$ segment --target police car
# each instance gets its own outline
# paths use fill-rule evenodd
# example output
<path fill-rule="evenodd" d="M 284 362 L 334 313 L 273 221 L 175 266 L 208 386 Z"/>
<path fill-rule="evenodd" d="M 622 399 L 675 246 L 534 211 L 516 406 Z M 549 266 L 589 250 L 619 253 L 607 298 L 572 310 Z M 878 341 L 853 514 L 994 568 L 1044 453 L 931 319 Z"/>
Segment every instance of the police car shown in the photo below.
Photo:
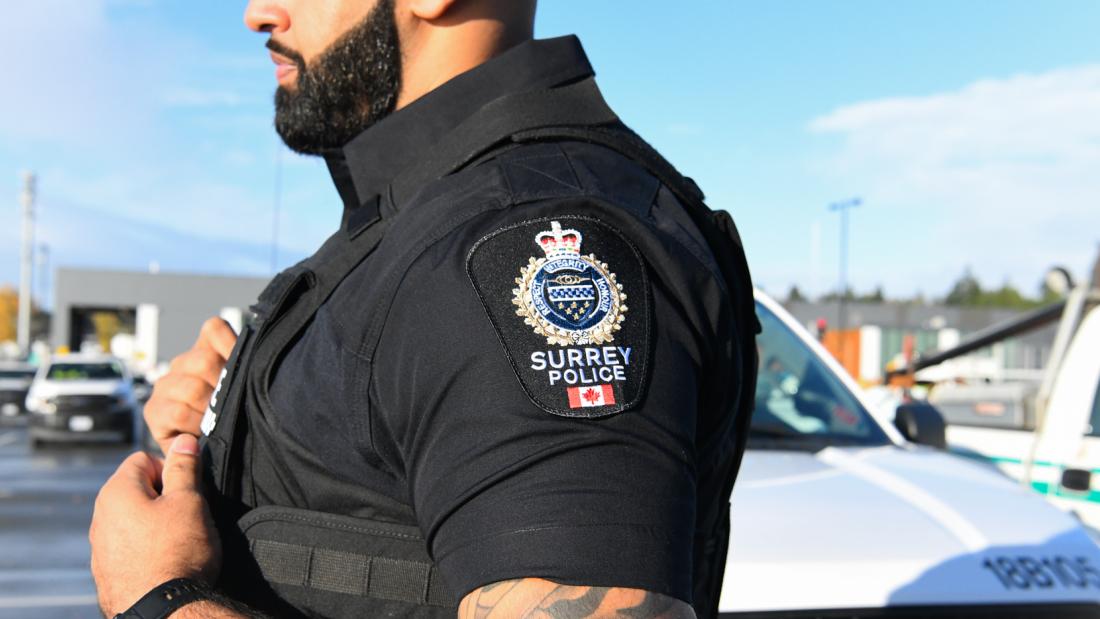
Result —
<path fill-rule="evenodd" d="M 732 498 L 731 539 L 719 610 L 727 617 L 1100 617 L 1100 549 L 1077 520 L 1042 500 L 988 465 L 906 441 L 890 423 L 869 410 L 857 385 L 821 346 L 774 301 L 758 291 L 756 308 L 764 330 L 758 340 L 761 364 L 749 443 Z"/>
<path fill-rule="evenodd" d="M 103 356 L 68 355 L 56 357 L 41 366 L 26 397 L 26 408 L 30 412 L 29 433 L 32 446 L 37 446 L 47 442 L 113 440 L 128 444 L 133 441 L 137 405 L 129 372 L 118 358 Z"/>
<path fill-rule="evenodd" d="M 15 362 L 6 362 L 0 361 L 0 420 L 15 418 L 25 412 L 25 399 L 36 371 L 35 367 L 28 364 Z"/>

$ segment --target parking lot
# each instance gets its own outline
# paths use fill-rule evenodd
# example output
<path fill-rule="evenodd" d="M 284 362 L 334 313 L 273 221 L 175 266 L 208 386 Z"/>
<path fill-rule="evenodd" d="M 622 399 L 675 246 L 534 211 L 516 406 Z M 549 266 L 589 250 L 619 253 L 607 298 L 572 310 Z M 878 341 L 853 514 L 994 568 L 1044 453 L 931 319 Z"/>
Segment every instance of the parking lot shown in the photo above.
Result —
<path fill-rule="evenodd" d="M 97 490 L 132 448 L 119 445 L 69 445 L 30 449 L 25 427 L 0 426 L 0 550 L 0 617 L 25 619 L 83 617 L 98 617 L 94 587 L 89 571 L 89 549 L 87 531 Z"/>

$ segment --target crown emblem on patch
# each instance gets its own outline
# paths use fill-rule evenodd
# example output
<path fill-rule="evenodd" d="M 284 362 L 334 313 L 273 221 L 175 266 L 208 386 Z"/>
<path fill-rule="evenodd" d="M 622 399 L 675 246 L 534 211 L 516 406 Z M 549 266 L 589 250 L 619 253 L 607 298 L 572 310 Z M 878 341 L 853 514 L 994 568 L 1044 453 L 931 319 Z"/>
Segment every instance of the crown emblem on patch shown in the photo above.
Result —
<path fill-rule="evenodd" d="M 539 335 L 546 337 L 549 344 L 565 345 L 602 344 L 613 340 L 615 331 L 620 330 L 627 310 L 625 293 L 606 263 L 600 262 L 593 254 L 581 255 L 583 235 L 576 229 L 563 229 L 558 221 L 552 221 L 550 230 L 540 232 L 534 239 L 546 256 L 542 258 L 531 257 L 516 279 L 517 288 L 513 289 L 513 302 L 517 307 L 516 313 Z"/>
<path fill-rule="evenodd" d="M 565 256 L 579 257 L 581 243 L 583 237 L 579 231 L 571 229 L 563 230 L 559 222 L 553 221 L 551 230 L 542 232 L 536 236 L 536 242 L 544 251 L 548 259 L 553 259 Z"/>

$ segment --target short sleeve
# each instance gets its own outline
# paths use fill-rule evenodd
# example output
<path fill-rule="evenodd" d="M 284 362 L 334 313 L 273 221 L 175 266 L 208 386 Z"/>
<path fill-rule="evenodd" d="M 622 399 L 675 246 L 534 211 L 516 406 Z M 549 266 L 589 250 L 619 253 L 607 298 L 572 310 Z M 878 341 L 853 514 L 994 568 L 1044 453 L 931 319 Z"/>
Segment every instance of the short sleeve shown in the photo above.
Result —
<path fill-rule="evenodd" d="M 705 327 L 687 300 L 678 297 L 653 265 L 670 259 L 649 236 L 652 231 L 628 217 L 607 217 L 576 206 L 531 209 L 506 221 L 476 222 L 434 244 L 412 264 L 394 300 L 372 364 L 372 438 L 397 454 L 416 516 L 427 537 L 430 553 L 457 595 L 506 579 L 537 577 L 568 584 L 633 587 L 691 600 L 691 553 L 695 516 L 695 434 Z"/>

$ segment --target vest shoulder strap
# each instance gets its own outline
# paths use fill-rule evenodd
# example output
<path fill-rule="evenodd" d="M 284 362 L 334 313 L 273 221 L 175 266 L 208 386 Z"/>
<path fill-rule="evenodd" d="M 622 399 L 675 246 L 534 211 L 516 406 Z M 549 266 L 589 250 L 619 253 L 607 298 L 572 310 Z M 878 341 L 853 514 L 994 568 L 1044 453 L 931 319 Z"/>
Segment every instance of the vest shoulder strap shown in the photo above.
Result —
<path fill-rule="evenodd" d="M 419 163 L 398 176 L 391 184 L 391 192 L 398 205 L 410 198 L 426 184 L 463 168 L 476 159 L 511 139 L 513 135 L 526 131 L 544 128 L 578 125 L 591 126 L 616 123 L 619 119 L 607 105 L 592 77 L 570 85 L 546 90 L 535 90 L 504 96 L 489 103 L 453 130 Z"/>

